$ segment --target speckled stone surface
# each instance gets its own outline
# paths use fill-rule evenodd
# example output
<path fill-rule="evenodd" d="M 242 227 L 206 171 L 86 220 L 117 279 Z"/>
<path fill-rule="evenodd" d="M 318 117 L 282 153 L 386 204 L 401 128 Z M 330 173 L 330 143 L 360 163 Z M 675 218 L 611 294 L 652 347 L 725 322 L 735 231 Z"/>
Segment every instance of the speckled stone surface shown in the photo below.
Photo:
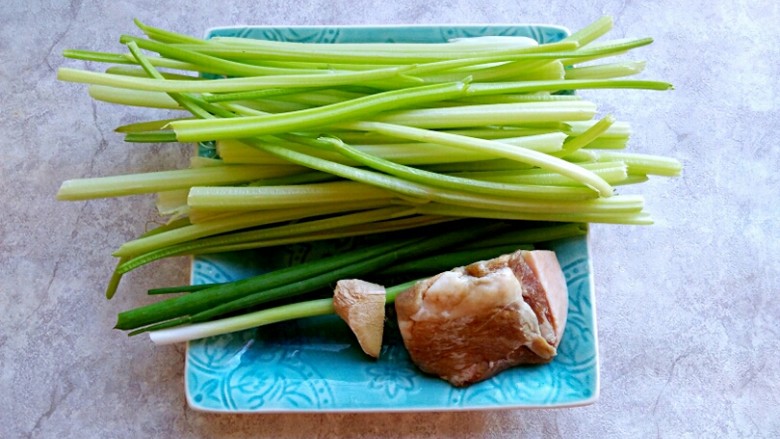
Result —
<path fill-rule="evenodd" d="M 780 300 L 780 178 L 780 150 L 775 139 L 780 105 L 780 42 L 778 2 L 769 1 L 549 2 L 381 1 L 238 1 L 225 6 L 212 1 L 5 1 L 0 5 L 0 132 L 3 148 L 0 179 L 0 438 L 390 437 L 777 437 L 780 433 Z M 186 282 L 187 260 L 171 260 L 132 273 L 111 303 L 102 298 L 103 286 L 113 266 L 112 250 L 156 221 L 151 197 L 69 203 L 54 202 L 58 184 L 69 178 L 184 167 L 187 152 L 154 145 L 126 145 L 111 131 L 115 126 L 144 118 L 145 112 L 92 103 L 81 85 L 57 83 L 54 72 L 62 65 L 83 65 L 60 57 L 62 48 L 115 49 L 119 33 L 132 31 L 132 17 L 197 36 L 210 26 L 237 24 L 489 23 L 544 22 L 579 28 L 604 13 L 616 17 L 614 36 L 653 36 L 657 42 L 639 53 L 650 62 L 645 76 L 674 82 L 676 91 L 663 93 L 594 91 L 581 94 L 600 104 L 600 109 L 635 124 L 632 150 L 676 156 L 686 164 L 683 178 L 657 179 L 631 190 L 643 193 L 658 224 L 652 227 L 594 226 L 592 232 L 602 373 L 600 401 L 588 407 L 556 410 L 410 414 L 218 415 L 188 410 L 183 391 L 183 347 L 154 347 L 144 338 L 130 339 L 111 329 L 117 312 L 148 300 L 142 294 L 148 287 Z"/>

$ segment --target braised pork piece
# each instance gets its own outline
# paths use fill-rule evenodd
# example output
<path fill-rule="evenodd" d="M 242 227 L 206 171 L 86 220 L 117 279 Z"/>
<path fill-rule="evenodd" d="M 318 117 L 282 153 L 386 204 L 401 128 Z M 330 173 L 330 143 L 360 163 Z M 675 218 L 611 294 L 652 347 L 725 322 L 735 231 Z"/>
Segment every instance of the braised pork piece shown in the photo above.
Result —
<path fill-rule="evenodd" d="M 536 364 L 550 362 L 556 354 L 564 330 L 568 304 L 568 294 L 565 279 L 555 254 L 550 251 L 518 251 L 518 252 L 447 271 L 422 281 L 398 296 L 395 303 L 400 331 L 413 362 L 423 371 L 441 377 L 456 386 L 465 386 L 487 379 L 508 368 L 522 364 Z"/>

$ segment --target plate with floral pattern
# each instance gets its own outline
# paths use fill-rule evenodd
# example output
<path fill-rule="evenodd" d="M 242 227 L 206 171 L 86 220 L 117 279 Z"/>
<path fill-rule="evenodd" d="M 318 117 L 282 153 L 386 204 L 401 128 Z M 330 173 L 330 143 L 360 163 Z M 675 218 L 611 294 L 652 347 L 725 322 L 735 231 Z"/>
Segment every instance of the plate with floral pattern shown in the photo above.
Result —
<path fill-rule="evenodd" d="M 594 292 L 588 240 L 586 235 L 546 243 L 545 247 L 555 251 L 565 274 L 569 291 L 569 307 L 566 331 L 554 362 L 544 365 L 515 367 L 483 382 L 457 389 L 441 379 L 423 374 L 410 360 L 391 314 L 386 327 L 380 360 L 372 360 L 364 354 L 346 325 L 336 315 L 299 320 L 190 342 L 186 353 L 185 382 L 187 401 L 192 408 L 203 411 L 255 413 L 274 412 L 315 412 L 336 411 L 359 412 L 468 410 L 563 407 L 590 404 L 598 398 L 599 372 Z M 555 42 L 569 34 L 565 28 L 542 25 L 510 25 L 422 26 L 230 27 L 210 29 L 206 37 L 225 36 L 322 43 L 345 42 L 441 42 L 453 38 L 492 35 L 531 37 L 541 42 Z M 252 251 L 198 256 L 192 261 L 191 283 L 198 284 L 231 281 L 345 250 L 355 245 L 355 240 L 343 239 Z"/>

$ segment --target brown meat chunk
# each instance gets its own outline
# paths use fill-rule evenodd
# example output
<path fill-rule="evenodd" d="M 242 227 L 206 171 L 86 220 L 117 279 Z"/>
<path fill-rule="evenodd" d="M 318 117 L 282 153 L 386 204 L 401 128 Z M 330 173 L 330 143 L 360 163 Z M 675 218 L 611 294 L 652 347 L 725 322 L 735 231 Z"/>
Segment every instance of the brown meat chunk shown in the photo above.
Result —
<path fill-rule="evenodd" d="M 395 304 L 402 337 L 413 361 L 423 371 L 437 375 L 457 386 L 465 386 L 491 377 L 505 369 L 521 364 L 542 363 L 552 361 L 565 324 L 568 297 L 565 280 L 554 253 L 545 251 L 519 251 L 512 254 L 454 269 L 422 281 L 398 296 Z"/>

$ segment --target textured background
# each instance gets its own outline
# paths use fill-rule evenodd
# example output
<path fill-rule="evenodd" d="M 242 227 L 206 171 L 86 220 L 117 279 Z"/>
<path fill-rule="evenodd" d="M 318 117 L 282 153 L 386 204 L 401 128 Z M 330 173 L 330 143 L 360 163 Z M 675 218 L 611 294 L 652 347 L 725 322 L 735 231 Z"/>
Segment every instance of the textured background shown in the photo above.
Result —
<path fill-rule="evenodd" d="M 4 1 L 0 8 L 0 132 L 3 140 L 0 185 L 0 437 L 180 438 L 213 437 L 560 437 L 776 437 L 780 432 L 780 331 L 778 327 L 780 280 L 778 199 L 780 159 L 776 139 L 780 37 L 777 1 L 544 2 L 386 1 L 244 1 L 223 5 L 213 1 Z M 117 312 L 145 301 L 141 293 L 148 287 L 186 282 L 186 260 L 163 262 L 129 275 L 115 300 L 106 303 L 101 292 L 114 263 L 109 252 L 156 221 L 150 197 L 70 203 L 55 203 L 53 196 L 63 179 L 169 168 L 187 163 L 183 151 L 155 146 L 127 146 L 111 131 L 115 126 L 143 118 L 144 112 L 91 103 L 82 86 L 55 82 L 55 70 L 62 65 L 81 66 L 60 56 L 62 48 L 114 50 L 119 33 L 132 31 L 132 18 L 198 36 L 209 26 L 236 24 L 329 24 L 543 22 L 579 28 L 605 13 L 616 17 L 614 36 L 654 36 L 656 43 L 640 52 L 650 62 L 645 77 L 672 81 L 677 89 L 668 93 L 595 91 L 582 94 L 634 125 L 633 150 L 676 156 L 686 164 L 683 178 L 654 180 L 635 189 L 645 195 L 657 223 L 654 227 L 595 226 L 592 235 L 602 362 L 602 398 L 593 406 L 560 410 L 368 415 L 341 414 L 230 416 L 196 413 L 186 407 L 183 390 L 183 347 L 154 347 L 144 339 L 130 339 L 111 329 Z"/>

